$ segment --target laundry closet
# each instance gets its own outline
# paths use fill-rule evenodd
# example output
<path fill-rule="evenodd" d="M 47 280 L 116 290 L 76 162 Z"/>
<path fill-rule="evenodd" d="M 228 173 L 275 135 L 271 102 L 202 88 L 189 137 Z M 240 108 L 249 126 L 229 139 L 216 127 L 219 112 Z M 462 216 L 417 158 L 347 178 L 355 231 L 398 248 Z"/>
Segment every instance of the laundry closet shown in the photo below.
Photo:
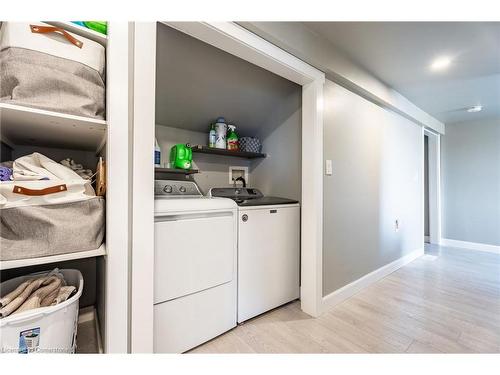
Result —
<path fill-rule="evenodd" d="M 162 23 L 158 23 L 156 33 L 155 136 L 157 145 L 155 167 L 154 352 L 184 352 L 229 330 L 240 323 L 300 297 L 300 211 L 302 168 L 302 86 Z M 231 143 L 235 131 L 238 137 L 237 150 Z M 166 273 L 177 274 L 170 280 Z M 210 140 L 210 132 L 216 133 Z"/>
<path fill-rule="evenodd" d="M 239 137 L 257 137 L 262 143 L 262 155 L 252 155 L 245 157 L 235 157 L 229 152 L 220 154 L 210 153 L 193 152 L 194 169 L 200 173 L 188 174 L 186 178 L 193 179 L 205 195 L 211 187 L 229 187 L 234 186 L 229 168 L 233 166 L 234 176 L 241 176 L 241 170 L 247 171 L 247 186 L 258 188 L 266 195 L 274 195 L 300 200 L 301 192 L 301 120 L 302 90 L 300 86 L 277 75 L 161 23 L 157 23 L 156 60 L 156 138 L 161 149 L 161 168 L 167 167 L 171 146 L 180 143 L 207 146 L 210 127 L 221 116 L 230 124 L 234 124 Z"/>

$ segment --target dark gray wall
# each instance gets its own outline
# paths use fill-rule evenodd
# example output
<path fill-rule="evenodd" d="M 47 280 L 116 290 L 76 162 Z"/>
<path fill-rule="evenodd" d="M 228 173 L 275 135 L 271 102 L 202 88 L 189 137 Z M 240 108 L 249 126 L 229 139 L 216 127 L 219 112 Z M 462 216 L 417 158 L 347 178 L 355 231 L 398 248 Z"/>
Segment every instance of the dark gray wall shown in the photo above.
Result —
<path fill-rule="evenodd" d="M 421 127 L 398 115 L 384 109 L 327 80 L 325 87 L 324 158 L 333 160 L 333 176 L 324 176 L 323 280 L 323 295 L 328 294 L 395 260 L 423 247 L 423 135 Z M 395 232 L 395 219 L 400 221 L 400 230 Z"/>
<path fill-rule="evenodd" d="M 12 157 L 12 148 L 4 143 L 2 142 L 0 142 L 0 162 L 13 160 Z"/>
<path fill-rule="evenodd" d="M 446 133 L 442 138 L 442 191 L 443 213 L 443 237 L 449 239 L 494 245 L 500 245 L 500 119 L 486 120 L 447 124 Z"/>
<path fill-rule="evenodd" d="M 229 123 L 234 123 L 240 135 L 253 136 L 256 130 L 264 126 L 272 114 L 280 107 L 286 105 L 288 97 L 302 88 L 296 84 L 253 64 L 160 23 L 157 28 L 156 111 L 156 124 L 203 132 L 208 131 L 209 124 L 215 121 L 218 116 L 224 116 Z"/>

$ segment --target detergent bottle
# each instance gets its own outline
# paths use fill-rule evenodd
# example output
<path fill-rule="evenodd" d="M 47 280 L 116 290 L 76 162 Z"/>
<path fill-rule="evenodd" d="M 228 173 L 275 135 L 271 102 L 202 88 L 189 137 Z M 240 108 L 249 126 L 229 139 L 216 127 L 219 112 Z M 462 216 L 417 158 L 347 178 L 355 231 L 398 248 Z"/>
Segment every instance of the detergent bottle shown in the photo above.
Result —
<path fill-rule="evenodd" d="M 227 138 L 227 149 L 233 151 L 238 151 L 239 147 L 238 142 L 238 137 L 235 131 L 236 128 L 235 125 L 228 125 L 229 130 Z"/>

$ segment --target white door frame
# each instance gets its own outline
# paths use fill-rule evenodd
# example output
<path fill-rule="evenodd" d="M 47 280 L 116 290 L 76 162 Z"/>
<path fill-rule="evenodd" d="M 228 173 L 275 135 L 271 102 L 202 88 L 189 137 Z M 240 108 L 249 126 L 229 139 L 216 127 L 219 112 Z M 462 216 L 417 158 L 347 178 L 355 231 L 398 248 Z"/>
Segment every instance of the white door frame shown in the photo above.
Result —
<path fill-rule="evenodd" d="M 320 316 L 322 301 L 322 256 L 323 146 L 323 87 L 325 79 L 324 73 L 232 22 L 164 22 L 169 26 L 243 59 L 303 86 L 302 103 L 302 159 L 311 161 L 302 167 L 301 232 L 301 309 L 312 316 Z M 154 148 L 155 59 L 151 52 L 156 49 L 156 23 L 143 23 L 135 28 L 135 49 L 134 130 L 133 214 L 134 218 L 132 260 L 132 305 L 131 328 L 132 352 L 153 352 L 153 284 L 152 277 L 154 264 L 153 223 L 154 190 L 153 185 L 153 164 L 152 160 Z"/>
<path fill-rule="evenodd" d="M 440 143 L 441 139 L 439 134 L 426 128 L 424 130 L 424 135 L 428 136 L 428 153 L 429 167 L 428 171 L 429 179 L 429 241 L 432 244 L 439 244 L 441 240 L 441 192 Z"/>

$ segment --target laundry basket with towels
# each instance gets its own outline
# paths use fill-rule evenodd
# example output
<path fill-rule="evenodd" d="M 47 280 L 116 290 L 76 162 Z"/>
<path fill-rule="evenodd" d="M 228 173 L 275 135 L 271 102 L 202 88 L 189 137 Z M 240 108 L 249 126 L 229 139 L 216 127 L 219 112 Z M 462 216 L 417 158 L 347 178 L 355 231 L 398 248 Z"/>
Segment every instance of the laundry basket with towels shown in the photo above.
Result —
<path fill-rule="evenodd" d="M 76 339 L 79 304 L 79 299 L 82 295 L 84 281 L 82 275 L 78 270 L 67 269 L 57 270 L 27 275 L 8 280 L 0 284 L 0 314 L 8 315 L 2 318 L 0 315 L 0 353 L 74 353 L 76 346 Z M 16 305 L 9 309 L 11 304 Z"/>
<path fill-rule="evenodd" d="M 0 31 L 0 102 L 10 104 L 19 105 L 69 114 L 103 119 L 105 112 L 105 47 L 91 40 L 68 32 L 63 29 L 40 22 L 25 23 L 21 22 L 3 22 Z"/>

